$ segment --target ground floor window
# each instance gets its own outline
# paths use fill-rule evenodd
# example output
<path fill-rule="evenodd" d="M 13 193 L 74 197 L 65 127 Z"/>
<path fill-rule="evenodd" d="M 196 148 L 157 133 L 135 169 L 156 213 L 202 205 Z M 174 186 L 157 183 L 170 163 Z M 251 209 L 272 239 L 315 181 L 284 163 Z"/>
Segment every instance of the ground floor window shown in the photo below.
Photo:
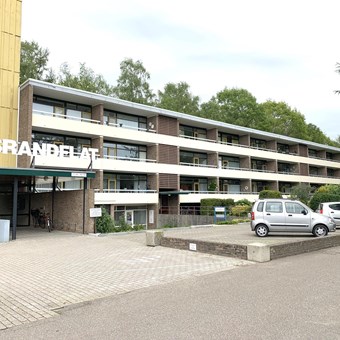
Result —
<path fill-rule="evenodd" d="M 147 225 L 147 207 L 145 206 L 115 206 L 114 208 L 114 212 L 113 217 L 116 225 L 118 225 L 122 223 L 123 222 L 128 224 L 132 226 L 139 225 Z"/>

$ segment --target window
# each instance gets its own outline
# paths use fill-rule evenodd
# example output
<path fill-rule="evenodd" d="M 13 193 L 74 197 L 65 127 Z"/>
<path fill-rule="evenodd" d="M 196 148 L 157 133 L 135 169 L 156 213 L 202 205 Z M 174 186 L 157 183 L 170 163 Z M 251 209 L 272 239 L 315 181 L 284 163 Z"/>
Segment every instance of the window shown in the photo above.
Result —
<path fill-rule="evenodd" d="M 111 191 L 131 191 L 135 192 L 143 191 L 147 190 L 147 175 L 120 174 L 110 173 L 104 173 L 103 186 L 104 190 Z"/>
<path fill-rule="evenodd" d="M 239 144 L 239 137 L 240 136 L 231 134 L 219 132 L 218 135 L 218 140 L 220 143 L 233 144 Z"/>
<path fill-rule="evenodd" d="M 295 166 L 291 164 L 287 163 L 278 163 L 278 172 L 283 173 L 294 173 L 295 171 Z"/>
<path fill-rule="evenodd" d="M 37 96 L 33 96 L 33 112 L 35 111 L 41 114 L 46 115 L 53 115 L 53 113 L 59 115 L 64 115 L 65 113 L 64 103 L 63 102 L 47 98 Z"/>
<path fill-rule="evenodd" d="M 280 153 L 284 153 L 288 154 L 290 150 L 289 151 L 289 146 L 290 145 L 286 144 L 277 143 L 277 151 Z"/>
<path fill-rule="evenodd" d="M 180 188 L 181 190 L 194 191 L 208 191 L 208 180 L 205 178 L 197 178 L 185 177 L 181 177 L 180 182 Z"/>
<path fill-rule="evenodd" d="M 188 151 L 180 151 L 180 161 L 181 163 L 185 163 L 199 165 L 207 165 L 207 156 L 206 154 L 190 152 Z"/>
<path fill-rule="evenodd" d="M 198 139 L 206 139 L 207 137 L 207 131 L 204 129 L 197 128 L 183 125 L 180 125 L 180 135 L 183 136 L 188 137 L 192 137 Z"/>
<path fill-rule="evenodd" d="M 281 202 L 267 202 L 266 207 L 266 212 L 275 213 L 282 213 L 283 211 L 283 207 Z"/>
<path fill-rule="evenodd" d="M 264 140 L 253 138 L 251 138 L 250 143 L 251 146 L 255 148 L 260 148 L 265 149 L 266 147 L 266 141 Z"/>
<path fill-rule="evenodd" d="M 267 170 L 267 162 L 263 160 L 258 160 L 252 159 L 251 162 L 251 168 L 254 170 L 258 170 L 263 171 Z"/>
<path fill-rule="evenodd" d="M 316 158 L 317 156 L 317 150 L 312 149 L 308 149 L 308 153 L 309 157 Z"/>
<path fill-rule="evenodd" d="M 329 207 L 331 209 L 336 210 L 340 210 L 340 204 L 330 204 Z"/>
<path fill-rule="evenodd" d="M 146 146 L 139 145 L 121 144 L 114 143 L 108 142 L 104 142 L 103 147 L 104 157 L 109 158 L 114 158 L 116 157 L 122 159 L 135 159 L 146 160 L 147 154 L 147 150 Z"/>
<path fill-rule="evenodd" d="M 289 213 L 297 214 L 301 214 L 306 210 L 303 206 L 298 203 L 290 202 L 286 202 L 288 203 L 285 203 L 286 212 Z"/>
<path fill-rule="evenodd" d="M 49 134 L 37 132 L 33 132 L 32 135 L 32 142 L 45 143 L 60 145 L 74 146 L 74 152 L 76 153 L 80 153 L 84 147 L 91 147 L 91 141 L 90 139 L 75 137 L 59 135 Z"/>
<path fill-rule="evenodd" d="M 147 125 L 147 121 L 146 117 L 145 117 L 130 115 L 118 112 L 105 110 L 104 113 L 104 124 L 107 125 L 120 126 L 118 127 L 129 128 L 139 130 L 146 130 Z"/>
<path fill-rule="evenodd" d="M 240 159 L 236 157 L 222 156 L 219 159 L 219 161 L 220 167 L 225 168 L 240 168 Z"/>
<path fill-rule="evenodd" d="M 264 202 L 259 202 L 258 206 L 257 207 L 257 211 L 259 212 L 263 212 Z"/>

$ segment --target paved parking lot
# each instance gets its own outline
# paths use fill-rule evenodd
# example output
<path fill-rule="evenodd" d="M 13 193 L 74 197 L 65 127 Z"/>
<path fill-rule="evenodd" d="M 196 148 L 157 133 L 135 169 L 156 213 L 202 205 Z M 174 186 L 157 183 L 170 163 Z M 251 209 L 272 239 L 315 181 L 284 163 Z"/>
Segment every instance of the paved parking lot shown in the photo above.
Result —
<path fill-rule="evenodd" d="M 104 297 L 115 294 L 121 294 L 137 289 L 215 272 L 232 269 L 239 266 L 255 265 L 251 262 L 237 259 L 160 247 L 145 247 L 145 233 L 118 235 L 109 235 L 100 237 L 56 231 L 49 233 L 40 229 L 20 229 L 17 233 L 17 240 L 6 243 L 0 243 L 0 330 L 41 319 L 58 315 L 58 309 L 68 305 Z"/>

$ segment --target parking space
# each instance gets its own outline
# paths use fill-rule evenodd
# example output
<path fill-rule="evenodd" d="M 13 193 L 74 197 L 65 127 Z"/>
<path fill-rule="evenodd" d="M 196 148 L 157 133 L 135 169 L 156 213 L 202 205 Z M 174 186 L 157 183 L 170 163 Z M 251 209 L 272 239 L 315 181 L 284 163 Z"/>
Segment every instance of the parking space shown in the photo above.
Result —
<path fill-rule="evenodd" d="M 83 302 L 116 294 L 121 294 L 137 289 L 192 277 L 235 268 L 239 266 L 253 265 L 252 262 L 237 259 L 184 251 L 161 247 L 145 247 L 145 233 L 108 235 L 102 237 L 58 231 L 48 232 L 41 229 L 18 229 L 18 240 L 0 244 L 0 266 L 1 270 L 0 283 L 0 329 L 3 329 L 58 315 L 58 309 L 68 305 Z"/>

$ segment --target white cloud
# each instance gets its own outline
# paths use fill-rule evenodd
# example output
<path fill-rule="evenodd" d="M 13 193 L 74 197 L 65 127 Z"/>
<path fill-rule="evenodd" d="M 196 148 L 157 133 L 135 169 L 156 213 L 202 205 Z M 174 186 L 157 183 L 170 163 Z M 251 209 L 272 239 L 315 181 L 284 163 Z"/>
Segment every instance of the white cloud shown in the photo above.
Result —
<path fill-rule="evenodd" d="M 187 1 L 125 0 L 121 2 L 98 0 L 49 1 L 47 6 L 45 0 L 27 0 L 23 2 L 22 40 L 34 40 L 50 50 L 50 62 L 52 67 L 57 68 L 65 61 L 75 68 L 83 61 L 97 73 L 101 73 L 109 82 L 114 83 L 119 75 L 119 64 L 126 57 L 141 60 L 151 75 L 151 85 L 154 90 L 162 89 L 167 82 L 186 81 L 191 87 L 193 93 L 205 101 L 225 87 L 245 88 L 261 102 L 269 99 L 285 102 L 305 115 L 307 122 L 315 124 L 331 138 L 336 138 L 340 133 L 337 126 L 340 106 L 340 97 L 334 94 L 334 89 L 340 89 L 340 75 L 335 73 L 335 64 L 340 61 L 340 48 L 338 44 L 338 15 L 340 8 L 339 0 L 284 0 L 233 0 Z"/>

